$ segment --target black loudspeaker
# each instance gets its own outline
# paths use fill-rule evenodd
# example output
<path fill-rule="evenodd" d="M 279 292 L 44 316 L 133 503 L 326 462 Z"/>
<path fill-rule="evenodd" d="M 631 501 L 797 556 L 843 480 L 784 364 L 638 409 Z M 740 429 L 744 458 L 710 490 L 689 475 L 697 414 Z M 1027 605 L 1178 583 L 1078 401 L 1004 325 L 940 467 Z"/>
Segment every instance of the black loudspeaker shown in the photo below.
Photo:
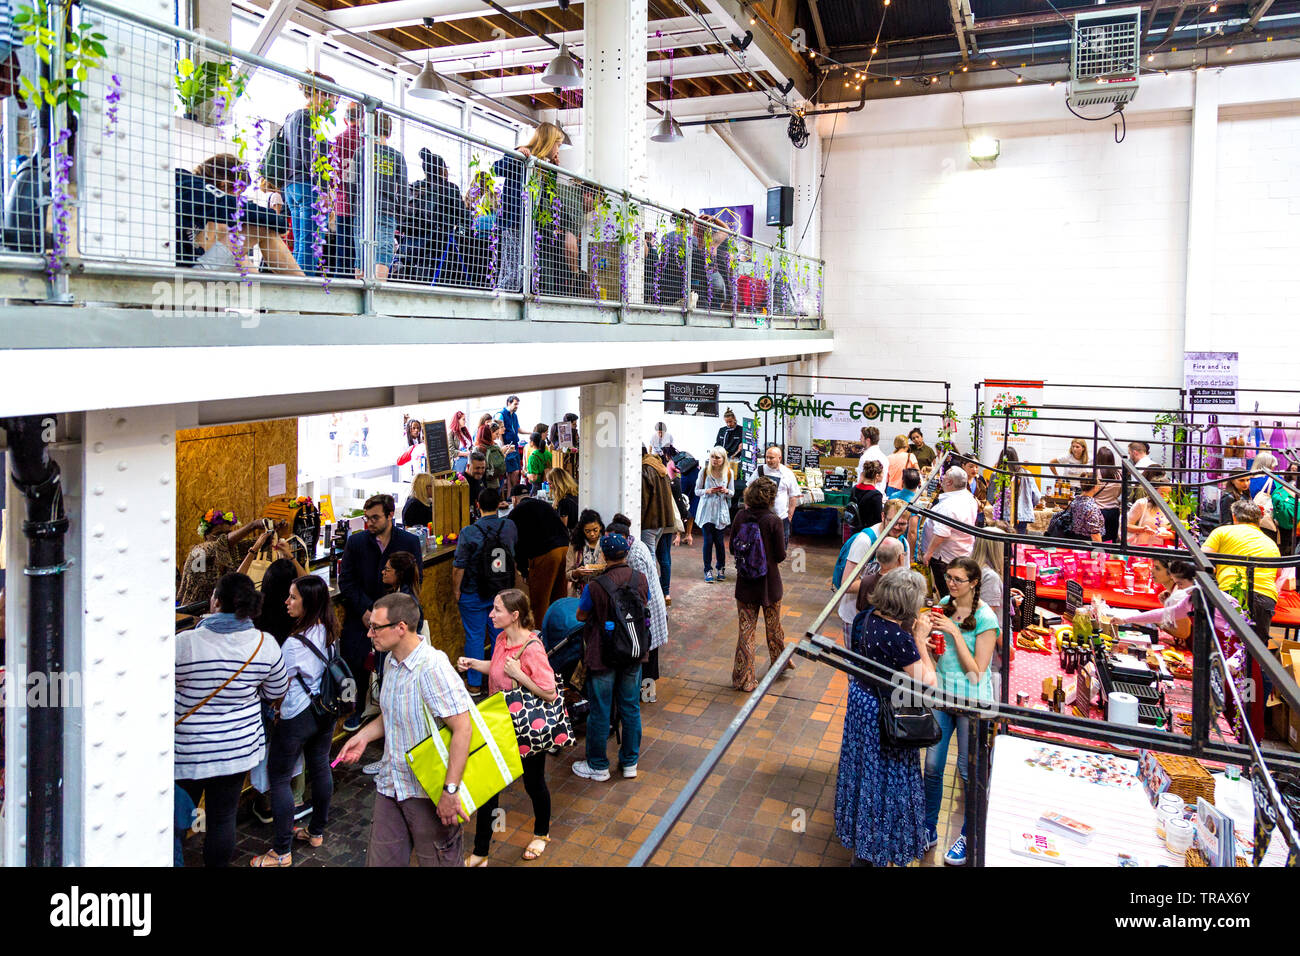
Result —
<path fill-rule="evenodd" d="M 767 209 L 766 222 L 767 226 L 786 227 L 793 225 L 793 186 L 777 186 L 769 188 L 767 195 Z"/>

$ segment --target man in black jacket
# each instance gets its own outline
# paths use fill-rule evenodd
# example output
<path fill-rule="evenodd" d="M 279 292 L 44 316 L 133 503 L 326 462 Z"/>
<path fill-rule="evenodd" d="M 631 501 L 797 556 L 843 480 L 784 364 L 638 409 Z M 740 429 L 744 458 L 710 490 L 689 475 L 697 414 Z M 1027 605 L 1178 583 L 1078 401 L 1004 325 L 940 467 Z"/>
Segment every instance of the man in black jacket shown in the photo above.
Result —
<path fill-rule="evenodd" d="M 735 483 L 730 504 L 730 513 L 733 521 L 742 499 L 745 485 L 740 462 L 743 437 L 743 428 L 737 421 L 735 414 L 731 408 L 727 408 L 724 413 L 724 426 L 719 429 L 715 441 L 715 445 L 723 448 L 731 461 L 735 464 Z"/>
<path fill-rule="evenodd" d="M 380 494 L 368 498 L 364 505 L 365 532 L 352 534 L 347 541 L 339 573 L 339 588 L 345 611 L 341 642 L 343 656 L 358 684 L 355 709 L 345 722 L 345 728 L 353 732 L 361 727 L 368 685 L 365 663 L 372 646 L 368 633 L 370 610 L 376 600 L 386 593 L 382 580 L 382 570 L 390 554 L 404 550 L 414 557 L 419 568 L 423 568 L 423 557 L 419 540 L 414 534 L 395 527 L 393 521 L 395 503 L 392 495 Z"/>

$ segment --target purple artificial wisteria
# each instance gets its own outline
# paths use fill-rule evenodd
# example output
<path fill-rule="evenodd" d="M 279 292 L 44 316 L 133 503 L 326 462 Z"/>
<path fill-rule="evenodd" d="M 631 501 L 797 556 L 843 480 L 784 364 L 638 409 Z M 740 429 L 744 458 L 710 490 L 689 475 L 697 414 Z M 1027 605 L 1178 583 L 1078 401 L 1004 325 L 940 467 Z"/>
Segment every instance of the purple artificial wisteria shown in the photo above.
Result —
<path fill-rule="evenodd" d="M 105 124 L 104 135 L 111 138 L 115 133 L 118 116 L 118 106 L 122 97 L 121 78 L 116 74 L 111 74 L 108 90 L 105 97 L 107 105 L 105 116 Z"/>
<path fill-rule="evenodd" d="M 56 161 L 52 172 L 53 246 L 47 265 L 47 273 L 51 281 L 64 268 L 69 238 L 69 220 L 71 204 L 68 192 L 74 159 L 66 150 L 72 132 L 65 128 L 60 131 L 55 143 Z"/>

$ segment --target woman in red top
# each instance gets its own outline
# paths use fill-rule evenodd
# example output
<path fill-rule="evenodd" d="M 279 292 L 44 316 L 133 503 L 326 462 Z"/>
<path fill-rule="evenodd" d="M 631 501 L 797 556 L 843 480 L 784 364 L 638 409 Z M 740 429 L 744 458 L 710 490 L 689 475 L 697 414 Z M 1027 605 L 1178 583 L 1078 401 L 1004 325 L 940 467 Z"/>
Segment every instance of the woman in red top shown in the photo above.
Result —
<path fill-rule="evenodd" d="M 466 469 L 471 451 L 475 443 L 474 438 L 467 426 L 466 418 L 464 412 L 458 410 L 453 417 L 449 430 L 450 447 L 453 453 L 453 466 L 458 474 L 463 473 Z"/>
<path fill-rule="evenodd" d="M 553 701 L 559 694 L 554 673 L 538 632 L 534 630 L 531 609 L 527 594 L 517 589 L 507 589 L 496 595 L 490 615 L 492 626 L 502 629 L 490 661 L 460 656 L 456 666 L 462 673 L 471 669 L 488 676 L 488 695 L 515 689 L 519 686 L 545 701 Z M 522 755 L 524 787 L 532 802 L 535 817 L 534 837 L 523 853 L 523 860 L 535 860 L 543 853 L 549 840 L 551 800 L 545 779 L 545 750 Z M 485 866 L 490 848 L 494 813 L 498 805 L 498 794 L 485 802 L 477 811 L 474 851 L 466 862 L 467 866 Z"/>

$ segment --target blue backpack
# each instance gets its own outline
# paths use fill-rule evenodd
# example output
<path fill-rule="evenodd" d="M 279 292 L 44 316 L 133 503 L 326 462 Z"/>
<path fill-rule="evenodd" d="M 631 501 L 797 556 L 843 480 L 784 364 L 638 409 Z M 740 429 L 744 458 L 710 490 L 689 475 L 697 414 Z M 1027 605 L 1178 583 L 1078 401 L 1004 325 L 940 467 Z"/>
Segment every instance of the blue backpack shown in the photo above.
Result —
<path fill-rule="evenodd" d="M 735 566 L 739 576 L 754 579 L 766 577 L 768 569 L 767 557 L 759 525 L 755 520 L 740 524 L 733 532 L 731 543 L 732 553 L 735 559 Z"/>
<path fill-rule="evenodd" d="M 832 590 L 838 590 L 842 585 L 844 572 L 846 568 L 848 557 L 854 540 L 861 534 L 867 534 L 871 543 L 875 543 L 876 537 L 874 530 L 870 529 L 865 529 L 851 536 L 841 547 L 833 573 L 832 580 Z"/>

